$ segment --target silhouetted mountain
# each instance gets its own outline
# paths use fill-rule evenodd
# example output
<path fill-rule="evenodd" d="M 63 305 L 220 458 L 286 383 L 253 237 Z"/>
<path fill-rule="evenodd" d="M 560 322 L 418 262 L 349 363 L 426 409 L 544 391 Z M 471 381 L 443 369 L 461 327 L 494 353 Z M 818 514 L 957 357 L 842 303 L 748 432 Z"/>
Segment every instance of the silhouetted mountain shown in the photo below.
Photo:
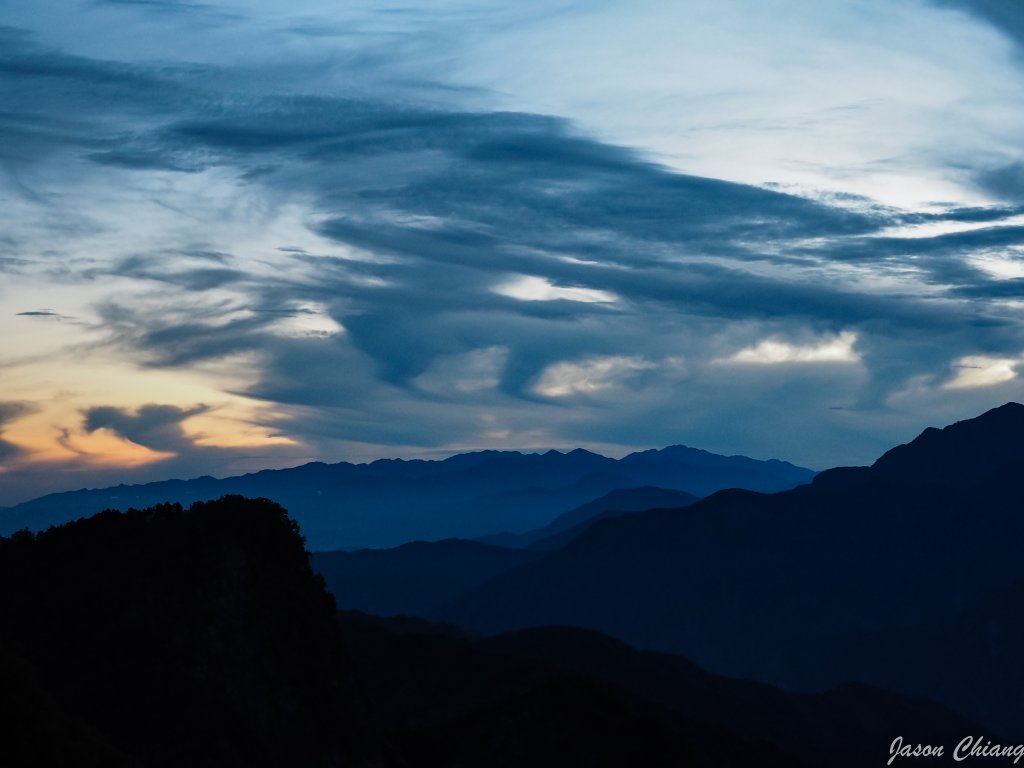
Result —
<path fill-rule="evenodd" d="M 580 449 L 564 453 L 553 451 L 543 454 L 489 451 L 457 455 L 443 461 L 382 460 L 360 465 L 313 463 L 287 470 L 269 470 L 222 480 L 210 477 L 53 494 L 0 511 L 0 535 L 24 528 L 36 530 L 108 509 L 141 508 L 168 501 L 186 504 L 232 494 L 271 499 L 287 507 L 301 526 L 312 549 L 320 550 L 391 546 L 414 540 L 480 537 L 504 531 L 520 533 L 548 524 L 556 515 L 619 488 L 654 485 L 703 495 L 726 486 L 774 491 L 809 482 L 815 473 L 784 462 L 721 456 L 677 445 L 660 451 L 646 451 L 615 460 Z"/>
<path fill-rule="evenodd" d="M 645 716 L 599 686 L 578 678 L 554 678 L 521 692 L 512 693 L 450 721 L 426 729 L 403 732 L 394 738 L 410 765 L 453 766 L 493 766 L 497 768 L 516 768 L 536 762 L 570 768 L 617 768 L 624 765 L 699 767 L 742 765 L 744 760 L 705 761 L 696 755 L 685 736 L 664 722 Z M 737 749 L 731 741 L 720 752 L 744 755 L 745 760 L 772 765 L 763 759 L 763 751 Z"/>
<path fill-rule="evenodd" d="M 825 474 L 821 482 L 773 495 L 734 490 L 720 492 L 686 509 L 641 511 L 597 521 L 561 549 L 519 564 L 453 600 L 447 607 L 425 615 L 486 633 L 555 623 L 588 627 L 619 637 L 639 647 L 682 653 L 710 671 L 807 690 L 824 689 L 851 679 L 935 698 L 991 726 L 1006 729 L 1024 722 L 1024 699 L 1006 692 L 1024 689 L 1020 664 L 1005 661 L 1006 641 L 989 638 L 973 624 L 983 616 L 998 616 L 1008 637 L 1016 637 L 1007 590 L 1024 580 L 1024 568 L 1018 551 L 1024 528 L 1019 502 L 1024 465 L 1015 459 L 1021 448 L 1011 445 L 1008 458 L 982 449 L 989 438 L 997 445 L 1012 443 L 1023 407 L 1012 404 L 941 431 L 931 430 L 870 468 Z M 989 642 L 986 667 L 945 646 L 953 625 L 964 628 L 959 646 L 980 653 Z M 957 473 L 955 456 L 979 456 L 966 461 L 967 470 Z M 983 679 L 969 679 L 973 669 L 984 669 Z M 907 467 L 906 478 L 893 467 Z"/>
<path fill-rule="evenodd" d="M 971 702 L 971 711 L 977 720 L 990 723 L 1001 733 L 1017 733 L 1021 732 L 1022 688 L 1024 680 L 1024 614 L 1020 611 L 1024 601 L 1024 581 L 1019 581 L 994 592 L 960 610 L 954 611 L 902 638 L 902 648 L 891 656 L 899 666 L 893 677 L 902 687 L 928 691 L 933 698 L 949 701 Z"/>
<path fill-rule="evenodd" d="M 761 461 L 742 456 L 723 456 L 699 449 L 677 445 L 658 450 L 654 449 L 634 453 L 621 458 L 618 469 L 627 473 L 635 480 L 633 486 L 649 485 L 684 490 L 701 497 L 725 488 L 743 488 L 763 492 L 774 492 L 790 488 L 810 481 L 815 473 L 776 459 Z M 672 478 L 674 482 L 664 482 L 666 476 Z"/>
<path fill-rule="evenodd" d="M 444 540 L 439 542 L 413 542 L 393 549 L 322 552 L 312 554 L 311 561 L 315 570 L 322 575 L 340 607 L 384 616 L 401 615 L 428 615 L 456 598 L 471 584 L 480 584 L 533 558 L 532 553 L 464 540 Z"/>
<path fill-rule="evenodd" d="M 540 551 L 549 551 L 559 548 L 577 535 L 588 525 L 598 519 L 623 513 L 657 508 L 686 507 L 698 501 L 698 497 L 684 491 L 647 486 L 637 488 L 617 489 L 560 515 L 547 525 L 521 534 L 504 533 L 482 538 L 481 542 L 512 548 L 528 548 Z"/>
<path fill-rule="evenodd" d="M 610 684 L 614 690 L 657 705 L 703 727 L 726 730 L 738 735 L 732 740 L 773 746 L 809 764 L 863 766 L 876 763 L 881 746 L 888 746 L 898 734 L 922 743 L 943 744 L 963 734 L 980 732 L 978 726 L 933 702 L 905 697 L 865 685 L 845 684 L 823 693 L 789 693 L 764 684 L 712 675 L 681 656 L 638 650 L 605 635 L 577 628 L 541 627 L 483 639 L 479 644 L 485 649 L 552 665 L 561 670 Z"/>
<path fill-rule="evenodd" d="M 955 423 L 942 429 L 928 428 L 910 443 L 898 446 L 888 451 L 869 468 L 848 467 L 829 470 L 818 475 L 813 482 L 820 487 L 830 487 L 836 484 L 847 486 L 869 483 L 938 488 L 969 489 L 1003 469 L 1024 463 L 1024 405 L 1010 402 L 974 418 Z"/>
<path fill-rule="evenodd" d="M 0 541 L 0 711 L 6 731 L 0 750 L 5 765 L 141 766 L 350 766 L 370 768 L 545 764 L 577 766 L 861 766 L 881 758 L 895 734 L 926 743 L 949 743 L 978 727 L 932 704 L 851 685 L 820 695 L 787 694 L 765 685 L 719 678 L 676 656 L 640 652 L 602 635 L 577 629 L 545 628 L 484 639 L 414 619 L 384 619 L 349 612 L 337 617 L 321 582 L 313 575 L 296 526 L 277 504 L 228 496 L 216 502 L 98 515 L 34 535 L 23 533 Z M 474 542 L 448 542 L 451 548 L 495 555 L 491 547 Z M 520 550 L 510 557 L 538 557 Z"/>
<path fill-rule="evenodd" d="M 20 714 L 3 725 L 27 720 L 31 732 L 17 731 L 18 739 L 50 740 L 48 744 L 21 744 L 22 753 L 36 756 L 30 762 L 8 763 L 10 738 L 0 748 L 4 764 L 75 765 L 112 754 L 111 764 L 158 766 L 329 766 L 352 762 L 368 741 L 365 719 L 355 697 L 330 598 L 312 572 L 296 528 L 280 507 L 269 502 L 227 498 L 188 509 L 170 505 L 123 514 L 110 511 L 33 536 L 0 539 L 0 644 L 9 649 L 0 659 L 6 677 L 11 670 L 18 702 L 4 704 Z M 58 756 L 51 764 L 36 759 L 48 752 Z"/>
<path fill-rule="evenodd" d="M 390 549 L 369 549 L 312 553 L 311 560 L 314 569 L 322 575 L 340 607 L 383 616 L 418 616 L 435 615 L 468 590 L 533 559 L 537 553 L 559 549 L 597 519 L 626 513 L 623 508 L 631 506 L 646 510 L 652 503 L 673 501 L 691 504 L 698 499 L 683 491 L 646 487 L 616 491 L 561 515 L 548 526 L 521 535 L 505 534 L 489 538 L 500 541 L 511 540 L 521 546 L 509 547 L 477 541 L 451 539 L 434 542 L 414 542 Z"/>
<path fill-rule="evenodd" d="M 863 686 L 846 686 L 821 694 L 789 694 L 767 685 L 716 677 L 678 656 L 638 651 L 609 637 L 576 628 L 548 627 L 482 639 L 452 634 L 449 629 L 342 613 L 343 634 L 382 731 L 406 734 L 397 743 L 429 765 L 438 757 L 441 765 L 523 765 L 534 755 L 558 755 L 558 765 L 705 765 L 718 767 L 750 765 L 857 767 L 880 763 L 896 735 L 917 742 L 951 745 L 979 727 L 939 706 Z M 505 755 L 504 762 L 482 759 L 482 754 Z"/>

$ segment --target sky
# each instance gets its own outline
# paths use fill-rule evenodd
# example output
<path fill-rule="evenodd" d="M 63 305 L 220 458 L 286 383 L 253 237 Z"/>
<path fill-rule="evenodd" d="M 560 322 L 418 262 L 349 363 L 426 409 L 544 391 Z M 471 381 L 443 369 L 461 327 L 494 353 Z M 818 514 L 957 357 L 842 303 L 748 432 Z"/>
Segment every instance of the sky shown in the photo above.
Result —
<path fill-rule="evenodd" d="M 221 476 L 306 462 L 443 456 L 464 450 L 586 447 L 610 455 L 680 443 L 722 453 L 786 459 L 814 469 L 867 462 L 926 427 L 971 417 L 1024 394 L 1024 7 L 1016 0 L 522 0 L 512 3 L 441 0 L 427 4 L 309 0 L 5 0 L 0 18 L 0 506 L 56 490 L 206 474 Z"/>

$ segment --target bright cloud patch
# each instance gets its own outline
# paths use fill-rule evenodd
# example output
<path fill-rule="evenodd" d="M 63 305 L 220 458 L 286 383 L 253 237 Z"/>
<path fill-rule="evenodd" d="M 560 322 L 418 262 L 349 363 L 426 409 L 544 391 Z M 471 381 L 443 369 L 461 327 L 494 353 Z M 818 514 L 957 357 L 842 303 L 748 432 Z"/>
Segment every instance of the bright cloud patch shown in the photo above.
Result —
<path fill-rule="evenodd" d="M 499 384 L 501 372 L 508 354 L 508 349 L 500 345 L 444 357 L 436 361 L 429 370 L 415 379 L 416 385 L 424 391 L 437 395 L 453 394 L 460 395 L 479 393 L 496 388 Z"/>
<path fill-rule="evenodd" d="M 810 345 L 798 345 L 776 339 L 766 339 L 754 346 L 742 349 L 733 355 L 718 362 L 728 363 L 765 364 L 835 362 L 859 362 L 861 356 L 853 349 L 858 337 L 855 333 L 847 331 Z"/>
<path fill-rule="evenodd" d="M 286 312 L 281 319 L 270 326 L 271 330 L 278 335 L 295 338 L 327 338 L 344 332 L 345 328 L 328 315 L 323 305 L 315 303 L 309 303 L 298 306 L 292 311 Z"/>
<path fill-rule="evenodd" d="M 1024 278 L 1024 252 L 1020 249 L 1007 249 L 1003 252 L 978 254 L 968 259 L 969 263 L 996 279 L 1004 280 Z"/>
<path fill-rule="evenodd" d="M 907 239 L 933 238 L 938 236 L 979 231 L 993 226 L 1008 227 L 1018 227 L 1024 225 L 1024 215 L 1017 214 L 992 220 L 974 221 L 938 220 L 900 224 L 882 228 L 876 233 L 874 237 L 897 237 Z"/>
<path fill-rule="evenodd" d="M 498 294 L 525 301 L 549 301 L 562 299 L 566 300 L 591 303 L 608 303 L 616 301 L 617 297 L 613 293 L 601 290 L 578 287 L 565 287 L 557 286 L 544 278 L 523 275 L 494 287 L 493 291 Z"/>
<path fill-rule="evenodd" d="M 549 397 L 565 397 L 578 394 L 594 394 L 616 386 L 633 373 L 655 367 L 652 363 L 634 357 L 610 356 L 575 362 L 563 362 L 555 364 L 545 370 L 534 389 L 538 394 Z"/>
<path fill-rule="evenodd" d="M 1022 362 L 1017 358 L 1002 358 L 983 356 L 967 356 L 958 360 L 955 367 L 959 369 L 955 377 L 943 386 L 948 389 L 969 389 L 993 386 L 1007 382 L 1017 378 L 1016 367 Z"/>

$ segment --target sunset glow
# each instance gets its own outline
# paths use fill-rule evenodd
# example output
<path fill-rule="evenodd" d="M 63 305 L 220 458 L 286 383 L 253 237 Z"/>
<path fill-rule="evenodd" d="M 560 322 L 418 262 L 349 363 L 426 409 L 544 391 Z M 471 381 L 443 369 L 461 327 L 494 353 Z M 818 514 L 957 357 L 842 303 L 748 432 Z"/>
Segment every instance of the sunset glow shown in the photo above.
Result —
<path fill-rule="evenodd" d="M 309 461 L 445 455 L 468 448 L 600 447 L 612 453 L 678 443 L 822 466 L 867 461 L 897 437 L 1024 396 L 1018 369 L 1024 353 L 1024 66 L 1022 26 L 998 4 L 958 0 L 903 0 L 887 3 L 728 0 L 504 4 L 453 0 L 413 9 L 391 3 L 92 1 L 16 0 L 0 8 L 0 338 L 0 505 L 85 484 L 234 473 Z"/>

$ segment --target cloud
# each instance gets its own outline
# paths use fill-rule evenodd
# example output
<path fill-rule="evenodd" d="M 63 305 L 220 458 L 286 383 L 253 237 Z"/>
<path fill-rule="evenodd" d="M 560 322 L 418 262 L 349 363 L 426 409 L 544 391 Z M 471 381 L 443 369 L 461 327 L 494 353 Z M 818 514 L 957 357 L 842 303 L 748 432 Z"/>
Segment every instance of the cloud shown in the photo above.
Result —
<path fill-rule="evenodd" d="M 163 477 L 193 477 L 201 474 L 223 476 L 270 466 L 289 466 L 311 457 L 304 447 L 280 436 L 271 435 L 257 443 L 244 435 L 251 424 L 239 423 L 237 417 L 226 415 L 217 407 L 203 404 L 186 407 L 155 403 L 150 403 L 134 408 L 106 405 L 83 408 L 80 426 L 64 430 L 61 441 L 69 456 L 51 461 L 53 469 L 115 477 L 100 437 L 105 434 L 125 442 L 130 454 L 121 470 L 125 481 L 144 482 Z M 218 431 L 211 435 L 201 430 L 207 425 Z"/>
<path fill-rule="evenodd" d="M 995 195 L 1001 199 L 1017 203 L 1024 202 L 1024 162 L 1016 162 L 1000 167 L 980 172 L 977 177 L 978 184 L 985 190 Z"/>
<path fill-rule="evenodd" d="M 1022 294 L 1012 268 L 1024 238 L 1015 196 L 999 194 L 1005 202 L 903 211 L 851 195 L 805 195 L 685 173 L 635 148 L 605 140 L 564 116 L 492 108 L 480 93 L 421 82 L 446 70 L 426 68 L 416 85 L 396 76 L 395 55 L 349 35 L 337 56 L 284 62 L 252 53 L 219 66 L 215 56 L 155 64 L 111 50 L 108 60 L 7 29 L 0 45 L 0 92 L 9 106 L 0 117 L 11 225 L 0 247 L 19 286 L 34 279 L 82 294 L 66 311 L 82 323 L 54 358 L 111 356 L 136 366 L 206 376 L 216 367 L 221 390 L 262 406 L 260 424 L 324 457 L 451 447 L 618 443 L 635 447 L 684 441 L 736 452 L 750 445 L 811 463 L 826 441 L 852 432 L 845 415 L 886 413 L 914 381 L 942 393 L 952 365 L 981 353 L 993 360 L 1015 359 L 1024 345 L 1024 326 L 1011 302 Z M 83 409 L 86 432 L 104 430 L 160 453 L 176 453 L 174 471 L 225 466 L 231 457 L 196 442 L 187 422 L 207 413 L 182 403 L 129 408 L 93 397 Z M 878 421 L 857 449 L 865 459 L 900 429 L 898 420 Z M 129 3 L 132 13 L 165 19 L 168 4 Z M 396 50 L 428 58 L 435 54 L 421 39 L 405 39 Z M 240 373 L 220 375 L 228 361 L 245 360 Z M 770 411 L 771 427 L 741 426 Z M 1000 155 L 984 162 L 1011 169 Z M 983 178 L 990 191 L 1007 182 Z"/>
<path fill-rule="evenodd" d="M 544 301 L 563 300 L 592 303 L 597 302 L 609 303 L 616 301 L 616 296 L 608 292 L 586 288 L 557 286 L 544 278 L 532 276 L 517 276 L 494 286 L 492 290 L 498 294 L 525 301 Z"/>
<path fill-rule="evenodd" d="M 933 201 L 979 202 L 967 176 L 983 158 L 1018 155 L 1014 138 L 1023 120 L 1019 67 L 1006 31 L 962 1 L 953 5 L 968 12 L 955 13 L 926 0 L 904 0 L 883 6 L 846 1 L 812 4 L 798 0 L 781 0 L 769 6 L 750 0 L 685 3 L 649 1 L 639 13 L 630 3 L 614 1 L 575 7 L 531 25 L 509 25 L 494 34 L 478 34 L 468 39 L 469 56 L 453 65 L 457 83 L 495 86 L 494 103 L 503 109 L 557 113 L 607 141 L 645 149 L 679 171 L 759 185 L 772 181 L 809 194 L 831 191 L 863 196 L 905 207 L 922 207 Z M 1012 0 L 1004 0 L 1002 17 L 1009 21 L 1017 11 Z"/>
<path fill-rule="evenodd" d="M 1020 12 L 1020 5 L 1014 0 L 933 0 L 938 6 L 962 9 L 992 24 L 997 28 L 1020 43 L 1024 43 L 1024 20 Z"/>
<path fill-rule="evenodd" d="M 124 439 L 158 452 L 170 452 L 177 453 L 195 450 L 195 440 L 186 434 L 183 425 L 188 419 L 209 412 L 209 406 L 200 405 L 187 409 L 167 405 L 146 404 L 133 411 L 115 406 L 99 406 L 91 408 L 84 413 L 83 429 L 88 433 L 101 429 L 108 429 Z"/>
<path fill-rule="evenodd" d="M 633 373 L 655 367 L 651 362 L 636 358 L 614 356 L 596 358 L 583 361 L 557 363 L 545 369 L 535 387 L 537 393 L 546 397 L 559 398 L 575 395 L 594 395 L 619 385 Z"/>
<path fill-rule="evenodd" d="M 188 0 L 93 0 L 96 4 L 105 5 L 142 6 L 148 8 L 170 11 L 181 11 L 193 9 L 205 9 L 213 7 L 207 4 L 191 2 Z"/>
<path fill-rule="evenodd" d="M 279 243 L 278 267 L 268 274 L 234 255 L 222 256 L 214 280 L 201 280 L 211 270 L 176 259 L 132 259 L 113 266 L 111 274 L 158 281 L 189 291 L 185 311 L 166 311 L 136 298 L 103 304 L 102 315 L 113 340 L 158 366 L 192 365 L 242 352 L 258 354 L 257 378 L 236 391 L 293 408 L 276 424 L 283 432 L 329 442 L 325 424 L 350 441 L 399 445 L 437 445 L 504 431 L 481 426 L 480 413 L 501 413 L 510 435 L 523 434 L 540 399 L 599 392 L 612 396 L 629 371 L 572 361 L 662 360 L 684 355 L 694 367 L 737 354 L 727 329 L 742 323 L 761 340 L 740 344 L 738 361 L 845 363 L 858 359 L 868 365 L 870 382 L 856 402 L 878 408 L 900 383 L 968 353 L 983 335 L 994 345 L 1015 344 L 1020 329 L 965 292 L 991 290 L 990 281 L 971 264 L 970 256 L 1021 243 L 1021 228 L 1002 224 L 1014 210 L 950 212 L 949 219 L 980 222 L 975 229 L 926 237 L 882 236 L 885 229 L 916 218 L 886 209 L 858 212 L 775 192 L 673 173 L 627 150 L 580 137 L 565 122 L 532 115 L 456 113 L 377 103 L 319 98 L 257 102 L 255 110 L 171 124 L 147 140 L 183 148 L 211 164 L 268 171 L 250 184 L 314 194 L 320 212 L 312 232 L 345 255 L 327 256 Z M 283 339 L 275 314 L 248 308 L 316 306 L 332 331 L 317 339 Z M 470 360 L 495 347 L 504 351 L 485 377 L 469 403 L 465 388 L 437 380 L 445 360 Z M 543 416 L 553 442 L 573 419 Z M 645 391 L 654 413 L 671 401 L 655 389 Z M 202 302 L 220 288 L 231 288 L 236 298 Z M 819 342 L 764 342 L 809 335 L 825 338 Z M 400 427 L 384 414 L 406 413 Z M 695 376 L 685 386 L 706 386 Z"/>
<path fill-rule="evenodd" d="M 768 365 L 792 363 L 807 363 L 840 362 L 846 363 L 859 362 L 860 358 L 854 349 L 858 337 L 854 332 L 845 331 L 834 337 L 824 339 L 812 344 L 799 345 L 776 339 L 765 339 L 754 346 L 741 349 L 731 356 L 717 362 L 730 363 Z"/>
<path fill-rule="evenodd" d="M 972 355 L 958 359 L 954 366 L 958 370 L 954 377 L 942 385 L 948 389 L 968 389 L 990 387 L 1009 382 L 1014 380 L 1018 377 L 1017 368 L 1023 361 L 1019 358 L 1002 358 L 979 355 Z"/>
<path fill-rule="evenodd" d="M 26 453 L 24 449 L 18 445 L 2 439 L 5 428 L 8 424 L 24 416 L 34 412 L 36 408 L 30 404 L 22 402 L 0 402 L 0 469 L 4 469 L 4 464 L 14 459 L 23 457 Z"/>
<path fill-rule="evenodd" d="M 40 309 L 38 310 L 31 310 L 14 313 L 18 317 L 27 317 L 72 324 L 79 324 L 80 320 L 78 318 L 60 313 L 50 309 Z"/>

